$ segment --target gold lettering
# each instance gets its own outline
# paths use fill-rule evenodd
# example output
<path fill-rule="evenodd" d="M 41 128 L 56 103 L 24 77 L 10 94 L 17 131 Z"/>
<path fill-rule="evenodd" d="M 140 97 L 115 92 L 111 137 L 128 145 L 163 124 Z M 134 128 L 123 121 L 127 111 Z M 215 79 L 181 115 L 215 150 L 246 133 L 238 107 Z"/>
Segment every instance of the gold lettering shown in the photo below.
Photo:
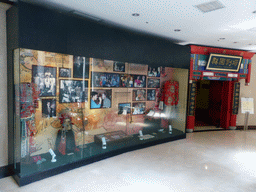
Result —
<path fill-rule="evenodd" d="M 233 65 L 232 64 L 232 60 L 231 59 L 227 59 L 226 61 L 226 65 L 229 66 Z"/>
<path fill-rule="evenodd" d="M 232 64 L 235 66 L 239 65 L 238 64 L 238 60 L 233 60 Z"/>
<path fill-rule="evenodd" d="M 212 64 L 218 65 L 219 59 L 215 57 L 213 57 L 212 60 Z"/>
<path fill-rule="evenodd" d="M 219 63 L 221 65 L 225 65 L 226 59 L 224 58 L 220 58 Z"/>

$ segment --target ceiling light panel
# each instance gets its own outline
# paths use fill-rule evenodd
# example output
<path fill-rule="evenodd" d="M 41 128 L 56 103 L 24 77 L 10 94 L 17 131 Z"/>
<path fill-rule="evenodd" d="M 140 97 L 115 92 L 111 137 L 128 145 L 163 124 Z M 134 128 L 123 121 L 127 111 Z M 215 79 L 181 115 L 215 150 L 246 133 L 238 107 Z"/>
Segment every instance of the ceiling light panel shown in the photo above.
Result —
<path fill-rule="evenodd" d="M 204 13 L 210 12 L 213 11 L 224 8 L 226 7 L 221 3 L 218 1 L 213 1 L 205 3 L 204 3 L 197 5 L 194 6 Z"/>

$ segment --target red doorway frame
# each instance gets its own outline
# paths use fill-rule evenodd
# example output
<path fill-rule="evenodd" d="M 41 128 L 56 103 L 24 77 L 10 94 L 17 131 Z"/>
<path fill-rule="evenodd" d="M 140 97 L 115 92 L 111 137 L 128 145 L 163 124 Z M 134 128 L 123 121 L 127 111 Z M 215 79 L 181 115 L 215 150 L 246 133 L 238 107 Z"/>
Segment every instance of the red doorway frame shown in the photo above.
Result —
<path fill-rule="evenodd" d="M 237 78 L 233 78 L 236 80 L 234 81 L 225 81 L 223 84 L 222 99 L 223 103 L 221 107 L 221 127 L 227 129 L 231 128 L 235 128 L 236 124 L 236 119 L 237 115 L 233 115 L 232 111 L 234 88 L 234 84 L 235 82 L 239 82 L 240 79 L 245 79 L 246 86 L 247 84 L 248 86 L 250 81 L 251 67 L 251 62 L 249 62 L 247 70 L 247 74 L 238 74 Z M 190 45 L 191 49 L 191 54 L 196 54 L 209 55 L 210 53 L 214 53 L 230 55 L 243 56 L 243 59 L 249 59 L 249 60 L 253 57 L 254 53 L 245 51 L 234 50 L 218 48 L 208 47 L 202 46 Z M 195 70 L 193 64 L 194 66 L 194 61 L 192 57 L 191 56 L 190 65 L 189 83 L 191 84 L 196 81 L 199 80 L 203 80 L 204 76 L 203 71 Z M 194 113 L 190 111 L 187 116 L 187 124 L 186 131 L 188 132 L 192 132 L 194 131 L 195 121 L 195 113 Z M 191 105 L 191 100 L 192 99 L 188 98 L 188 109 Z M 195 97 L 194 99 L 194 108 L 196 104 L 195 101 Z M 215 71 L 214 73 L 213 71 L 214 75 L 215 77 Z"/>

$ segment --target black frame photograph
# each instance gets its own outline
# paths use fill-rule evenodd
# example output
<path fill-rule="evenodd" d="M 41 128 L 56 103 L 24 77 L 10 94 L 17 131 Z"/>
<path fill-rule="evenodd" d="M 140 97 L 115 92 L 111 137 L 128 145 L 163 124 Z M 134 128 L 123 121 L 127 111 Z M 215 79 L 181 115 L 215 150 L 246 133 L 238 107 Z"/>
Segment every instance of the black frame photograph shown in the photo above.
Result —
<path fill-rule="evenodd" d="M 88 100 L 88 81 L 84 80 L 64 80 L 64 79 L 59 81 L 60 84 L 59 89 L 59 103 L 76 103 L 87 102 Z"/>
<path fill-rule="evenodd" d="M 96 72 L 92 72 L 92 87 L 119 87 L 120 85 L 120 75 L 115 73 L 108 73 Z"/>
<path fill-rule="evenodd" d="M 59 77 L 70 78 L 71 78 L 71 69 L 69 68 L 59 68 Z"/>
<path fill-rule="evenodd" d="M 56 96 L 56 75 L 57 71 L 55 67 L 47 67 L 35 65 L 32 65 L 32 82 L 36 84 L 39 91 L 40 91 L 39 96 L 42 97 L 49 97 Z"/>
<path fill-rule="evenodd" d="M 132 106 L 132 114 L 135 115 L 140 115 L 145 113 L 146 106 L 146 102 L 135 102 L 137 103 L 133 103 Z"/>
<path fill-rule="evenodd" d="M 119 103 L 118 106 L 118 113 L 119 115 L 123 114 L 124 115 L 132 113 L 131 112 L 131 103 Z"/>
<path fill-rule="evenodd" d="M 42 113 L 43 117 L 47 117 L 48 118 L 52 117 L 56 117 L 56 99 L 42 99 Z"/>
<path fill-rule="evenodd" d="M 146 88 L 146 76 L 144 75 L 134 75 L 134 80 L 133 78 L 134 82 L 134 87 L 137 88 Z"/>
<path fill-rule="evenodd" d="M 147 92 L 147 100 L 150 101 L 155 101 L 156 99 L 156 89 L 148 89 Z"/>
<path fill-rule="evenodd" d="M 125 72 L 125 62 L 114 61 L 113 66 L 113 71 L 118 72 Z"/>
<path fill-rule="evenodd" d="M 111 108 L 112 104 L 112 89 L 92 89 L 90 95 L 91 95 L 90 104 L 90 109 L 98 109 L 107 108 Z"/>
<path fill-rule="evenodd" d="M 148 77 L 160 77 L 161 71 L 161 67 L 148 67 Z"/>
<path fill-rule="evenodd" d="M 148 78 L 148 84 L 147 88 L 160 88 L 160 79 L 150 78 Z"/>
<path fill-rule="evenodd" d="M 79 78 L 88 79 L 89 77 L 89 58 L 78 56 L 74 56 L 73 61 L 73 78 Z"/>
<path fill-rule="evenodd" d="M 134 89 L 133 92 L 133 96 L 132 97 L 133 101 L 145 101 L 146 99 L 146 89 Z"/>

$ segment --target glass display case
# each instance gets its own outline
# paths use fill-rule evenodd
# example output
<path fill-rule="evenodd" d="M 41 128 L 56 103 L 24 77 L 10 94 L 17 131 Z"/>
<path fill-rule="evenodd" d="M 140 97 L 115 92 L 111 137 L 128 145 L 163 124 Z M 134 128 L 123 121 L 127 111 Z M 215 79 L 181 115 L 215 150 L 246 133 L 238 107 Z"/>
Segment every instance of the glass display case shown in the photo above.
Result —
<path fill-rule="evenodd" d="M 145 65 L 62 54 L 28 49 L 15 49 L 14 54 L 15 111 L 14 116 L 15 145 L 14 158 L 15 178 L 21 186 L 37 180 L 77 167 L 118 154 L 128 151 L 145 147 L 164 142 L 185 138 L 186 111 L 188 78 L 188 69 L 175 69 L 167 67 L 152 67 Z"/>

